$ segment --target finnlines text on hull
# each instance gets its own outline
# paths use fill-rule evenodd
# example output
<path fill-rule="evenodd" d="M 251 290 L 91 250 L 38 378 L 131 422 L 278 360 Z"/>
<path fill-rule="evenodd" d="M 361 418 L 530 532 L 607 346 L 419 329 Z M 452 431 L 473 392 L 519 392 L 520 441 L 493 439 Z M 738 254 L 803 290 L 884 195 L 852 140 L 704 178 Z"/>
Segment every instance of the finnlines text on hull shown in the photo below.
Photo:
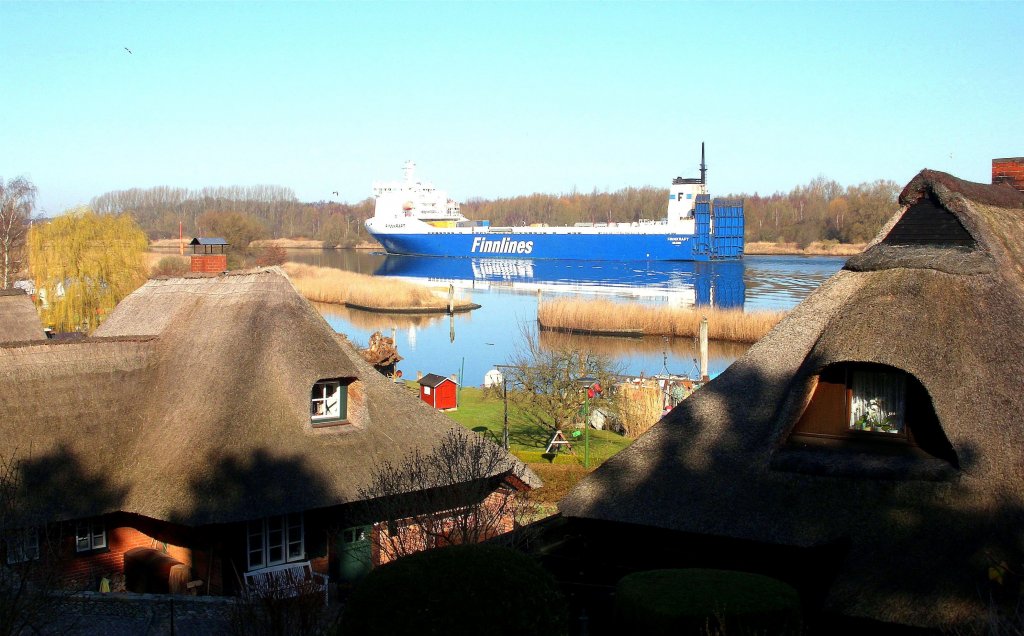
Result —
<path fill-rule="evenodd" d="M 471 252 L 476 253 L 527 254 L 531 254 L 533 250 L 534 241 L 518 241 L 514 240 L 509 237 L 504 237 L 499 240 L 488 240 L 482 237 L 474 237 L 472 245 Z"/>

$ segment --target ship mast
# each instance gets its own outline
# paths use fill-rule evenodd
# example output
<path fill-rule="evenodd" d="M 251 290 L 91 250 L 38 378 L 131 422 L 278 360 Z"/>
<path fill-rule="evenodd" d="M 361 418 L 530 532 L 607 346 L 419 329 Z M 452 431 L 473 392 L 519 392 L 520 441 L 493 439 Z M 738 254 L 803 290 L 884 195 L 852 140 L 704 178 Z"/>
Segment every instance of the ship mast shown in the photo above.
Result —
<path fill-rule="evenodd" d="M 706 172 L 707 170 L 705 162 L 705 157 L 704 142 L 702 142 L 702 157 L 700 167 L 700 182 L 702 185 L 706 185 Z"/>

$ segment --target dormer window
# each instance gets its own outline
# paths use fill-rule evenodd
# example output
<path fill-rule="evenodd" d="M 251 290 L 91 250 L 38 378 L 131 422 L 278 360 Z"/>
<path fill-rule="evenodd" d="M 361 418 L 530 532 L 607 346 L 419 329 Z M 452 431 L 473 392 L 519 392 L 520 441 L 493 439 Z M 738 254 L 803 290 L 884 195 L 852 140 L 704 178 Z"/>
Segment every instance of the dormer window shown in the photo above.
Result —
<path fill-rule="evenodd" d="M 947 461 L 955 467 L 960 466 L 956 454 L 942 429 L 927 391 L 915 377 L 899 369 L 879 364 L 848 362 L 830 365 L 819 372 L 810 400 L 791 432 L 789 442 L 797 445 L 806 444 L 855 449 L 871 452 L 922 452 Z"/>
<path fill-rule="evenodd" d="M 871 370 L 862 368 L 852 368 L 847 375 L 849 406 L 849 430 L 854 431 L 884 433 L 903 437 L 907 436 L 904 421 L 906 374 L 898 371 Z"/>
<path fill-rule="evenodd" d="M 326 379 L 317 381 L 313 386 L 310 399 L 311 419 L 314 426 L 321 425 L 331 425 L 347 419 L 347 386 L 339 379 Z"/>

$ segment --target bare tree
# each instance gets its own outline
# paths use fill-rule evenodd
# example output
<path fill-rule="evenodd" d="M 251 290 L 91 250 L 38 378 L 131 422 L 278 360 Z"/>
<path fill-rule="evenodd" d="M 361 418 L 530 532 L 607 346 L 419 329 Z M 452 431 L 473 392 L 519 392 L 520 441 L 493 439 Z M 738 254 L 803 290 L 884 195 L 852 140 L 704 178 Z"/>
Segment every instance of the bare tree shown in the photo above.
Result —
<path fill-rule="evenodd" d="M 425 454 L 418 450 L 408 454 L 398 466 L 386 461 L 376 467 L 372 483 L 360 491 L 360 498 L 368 501 L 368 516 L 380 524 L 374 535 L 383 563 L 424 549 L 446 545 L 480 543 L 512 530 L 531 516 L 532 506 L 522 485 L 526 482 L 525 467 L 496 444 L 469 432 L 452 429 L 432 452 Z"/>
<path fill-rule="evenodd" d="M 509 389 L 508 398 L 530 413 L 534 418 L 555 430 L 580 421 L 586 392 L 594 382 L 602 386 L 611 386 L 620 372 L 611 358 L 566 344 L 552 347 L 542 347 L 535 331 L 529 327 L 521 331 L 519 344 L 504 369 Z M 602 408 L 612 408 L 613 404 L 605 404 Z"/>
<path fill-rule="evenodd" d="M 35 204 L 36 188 L 26 177 L 17 177 L 6 182 L 0 177 L 0 290 L 12 287 L 14 274 L 20 269 L 24 253 L 25 238 L 29 219 Z"/>
<path fill-rule="evenodd" d="M 59 633 L 72 629 L 76 623 L 74 617 L 63 616 L 56 622 L 52 610 L 64 600 L 65 593 L 60 590 L 59 550 L 60 534 L 45 524 L 43 512 L 38 509 L 38 502 L 31 498 L 22 478 L 22 463 L 12 455 L 0 457 L 0 539 L 3 545 L 3 558 L 0 562 L 0 636 L 13 636 L 22 634 Z"/>

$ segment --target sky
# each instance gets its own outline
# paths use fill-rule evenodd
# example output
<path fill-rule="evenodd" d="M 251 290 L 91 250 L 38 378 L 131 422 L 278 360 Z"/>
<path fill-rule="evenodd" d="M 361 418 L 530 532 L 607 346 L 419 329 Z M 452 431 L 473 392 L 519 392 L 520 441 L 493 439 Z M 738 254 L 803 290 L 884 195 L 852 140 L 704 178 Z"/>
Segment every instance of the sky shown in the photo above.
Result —
<path fill-rule="evenodd" d="M 668 184 L 674 176 L 697 177 L 701 142 L 706 142 L 709 191 L 715 195 L 785 192 L 820 175 L 846 186 L 883 178 L 905 183 L 923 168 L 939 169 L 973 181 L 990 182 L 992 158 L 1024 156 L 1024 2 L 458 2 L 102 3 L 0 2 L 0 179 L 26 175 L 38 186 L 37 212 L 52 216 L 110 190 L 162 186 L 193 187 L 269 184 L 290 187 L 302 201 L 359 201 L 370 195 L 373 181 L 399 179 L 404 161 L 416 160 L 418 174 L 459 200 Z"/>

